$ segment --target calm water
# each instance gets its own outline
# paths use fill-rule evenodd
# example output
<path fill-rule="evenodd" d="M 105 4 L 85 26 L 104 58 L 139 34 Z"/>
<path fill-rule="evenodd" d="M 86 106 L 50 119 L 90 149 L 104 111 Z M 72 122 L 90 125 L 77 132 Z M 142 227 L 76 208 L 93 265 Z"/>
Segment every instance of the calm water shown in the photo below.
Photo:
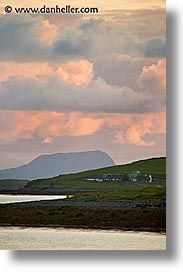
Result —
<path fill-rule="evenodd" d="M 0 227 L 0 249 L 3 250 L 166 250 L 166 236 L 154 233 L 144 233 L 116 231 L 88 230 L 70 229 L 56 228 L 58 229 L 50 228 L 36 228 Z"/>
<path fill-rule="evenodd" d="M 62 199 L 66 198 L 66 196 L 62 195 L 63 196 L 49 195 L 45 196 L 43 195 L 39 196 L 41 195 L 0 195 L 0 204 L 12 203 L 19 202 L 37 201 L 43 200 L 47 200 Z"/>

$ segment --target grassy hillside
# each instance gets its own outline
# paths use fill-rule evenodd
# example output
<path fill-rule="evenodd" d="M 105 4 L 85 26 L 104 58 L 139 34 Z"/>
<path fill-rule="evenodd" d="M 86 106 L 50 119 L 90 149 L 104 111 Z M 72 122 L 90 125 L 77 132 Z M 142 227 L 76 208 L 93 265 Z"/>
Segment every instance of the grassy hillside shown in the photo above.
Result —
<path fill-rule="evenodd" d="M 34 189 L 58 188 L 62 190 L 70 190 L 74 188 L 76 190 L 89 189 L 87 190 L 104 189 L 129 189 L 137 189 L 141 188 L 141 184 L 129 183 L 107 182 L 88 182 L 86 179 L 88 175 L 95 174 L 109 174 L 130 173 L 138 170 L 142 174 L 148 173 L 156 175 L 157 179 L 156 183 L 159 184 L 161 181 L 161 185 L 165 185 L 165 180 L 160 179 L 162 174 L 165 179 L 166 169 L 166 160 L 165 156 L 160 158 L 155 158 L 144 160 L 139 161 L 128 164 L 122 165 L 118 165 L 104 168 L 66 175 L 62 175 L 55 177 L 47 179 L 40 179 L 28 182 L 27 188 Z"/>
<path fill-rule="evenodd" d="M 24 180 L 12 179 L 3 179 L 5 180 L 0 180 L 0 190 L 16 190 L 22 188 L 27 184 L 28 180 Z"/>

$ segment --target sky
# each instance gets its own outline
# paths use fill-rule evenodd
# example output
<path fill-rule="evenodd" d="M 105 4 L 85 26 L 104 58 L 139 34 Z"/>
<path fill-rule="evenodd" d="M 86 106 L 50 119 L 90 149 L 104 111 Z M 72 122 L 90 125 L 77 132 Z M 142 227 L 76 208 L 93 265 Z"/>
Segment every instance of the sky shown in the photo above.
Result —
<path fill-rule="evenodd" d="M 99 7 L 99 14 L 73 15 L 59 15 L 49 14 L 36 16 L 28 15 L 5 14 L 1 11 L 0 18 L 0 169 L 14 167 L 28 162 L 39 155 L 60 152 L 75 152 L 93 150 L 102 150 L 109 154 L 117 164 L 130 162 L 135 160 L 166 155 L 166 60 L 165 56 L 166 36 L 166 26 L 165 1 L 160 0 L 152 1 L 138 0 L 128 1 L 114 0 L 109 3 L 103 0 L 85 1 L 78 0 L 67 1 L 63 0 L 62 7 L 66 4 L 77 6 Z M 53 6 L 61 2 L 36 0 L 32 1 L 11 0 L 7 3 L 16 6 L 40 6 L 44 5 Z M 5 4 L 1 2 L 0 6 L 2 11 Z"/>

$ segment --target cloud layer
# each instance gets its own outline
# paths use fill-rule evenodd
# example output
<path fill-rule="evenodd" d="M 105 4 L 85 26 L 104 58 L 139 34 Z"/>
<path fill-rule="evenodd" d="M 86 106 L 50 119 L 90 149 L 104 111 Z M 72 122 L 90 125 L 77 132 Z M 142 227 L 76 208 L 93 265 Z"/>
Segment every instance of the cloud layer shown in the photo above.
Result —
<path fill-rule="evenodd" d="M 111 114 L 110 118 L 107 114 L 98 113 L 100 114 L 93 113 L 87 115 L 83 113 L 65 113 L 29 111 L 30 112 L 16 111 L 0 111 L 0 138 L 8 143 L 9 142 L 17 140 L 21 137 L 23 139 L 39 139 L 41 143 L 49 144 L 53 143 L 56 137 L 71 136 L 75 137 L 78 136 L 86 136 L 104 132 L 106 136 L 112 134 L 114 138 L 112 142 L 120 144 L 132 144 L 140 146 L 151 146 L 155 144 L 155 140 L 149 138 L 156 133 L 166 133 L 165 122 L 165 115 L 161 113 L 144 115 L 140 114 L 139 115 L 129 114 L 124 115 L 118 114 Z"/>
<path fill-rule="evenodd" d="M 0 163 L 0 167 L 4 167 L 29 160 L 41 153 L 64 151 L 79 151 L 100 149 L 109 153 L 116 162 L 129 161 L 140 158 L 165 154 L 165 148 L 166 69 L 165 52 L 165 11 L 162 7 L 162 1 L 156 1 L 157 7 L 152 8 L 146 3 L 146 9 L 134 8 L 142 5 L 143 1 L 136 0 L 134 6 L 130 3 L 131 10 L 122 0 L 124 9 L 112 10 L 114 3 L 107 3 L 108 10 L 94 16 L 69 15 L 61 17 L 57 15 L 32 16 L 28 15 L 0 15 L 0 152 L 2 156 Z"/>
<path fill-rule="evenodd" d="M 42 17 L 32 17 L 28 15 L 24 16 L 8 15 L 6 16 L 0 15 L 0 36 L 2 40 L 0 44 L 0 60 L 31 61 L 49 61 L 59 62 L 70 59 L 83 58 L 94 59 L 98 56 L 109 54 L 134 54 L 143 55 L 147 57 L 163 57 L 165 54 L 165 41 L 164 36 L 156 36 L 149 38 L 136 36 L 124 28 L 122 24 L 111 24 L 110 27 L 107 19 L 95 18 L 78 21 L 72 26 L 61 29 Z"/>
<path fill-rule="evenodd" d="M 52 69 L 47 71 L 51 74 L 47 80 L 35 77 L 30 78 L 26 77 L 11 77 L 6 80 L 1 82 L 0 87 L 0 109 L 13 110 L 51 110 L 63 112 L 64 111 L 100 112 L 115 113 L 141 113 L 159 111 L 165 107 L 165 62 L 161 60 L 154 64 L 147 66 L 143 66 L 143 61 L 130 61 L 136 65 L 132 65 L 134 69 L 134 74 L 130 83 L 131 70 L 126 67 L 123 77 L 123 63 L 125 58 L 119 61 L 119 64 L 114 64 L 114 71 L 112 64 L 108 68 L 105 62 L 105 72 L 104 79 L 99 77 L 95 78 L 90 81 L 92 73 L 92 66 L 86 61 L 80 61 L 78 68 L 73 62 L 65 65 L 57 70 L 55 76 Z M 108 70 L 115 74 L 109 79 L 110 85 L 105 78 L 107 79 Z M 116 66 L 121 66 L 121 70 L 117 71 L 117 82 L 115 80 L 116 76 L 115 69 Z M 79 84 L 84 84 L 89 82 L 87 86 Z M 117 85 L 118 80 L 122 82 Z"/>

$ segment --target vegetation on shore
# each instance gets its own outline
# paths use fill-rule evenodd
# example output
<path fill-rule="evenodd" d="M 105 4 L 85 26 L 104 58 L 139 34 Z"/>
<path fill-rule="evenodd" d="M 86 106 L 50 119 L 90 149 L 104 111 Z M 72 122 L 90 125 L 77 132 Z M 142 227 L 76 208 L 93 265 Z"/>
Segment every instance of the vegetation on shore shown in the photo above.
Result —
<path fill-rule="evenodd" d="M 70 198 L 70 200 L 84 200 L 88 199 L 93 200 L 91 199 L 106 200 L 137 200 L 158 199 L 165 200 L 166 198 L 166 190 L 165 186 L 157 186 L 159 187 L 153 186 L 150 186 L 139 189 L 133 190 L 120 190 L 112 191 L 108 192 L 108 191 L 93 192 L 87 193 L 88 192 L 81 194 L 82 193 L 77 194 Z"/>
<path fill-rule="evenodd" d="M 132 230 L 141 231 L 166 232 L 166 208 L 164 203 L 160 200 L 156 199 L 157 200 L 150 200 L 142 202 L 137 201 L 132 204 L 129 202 L 120 202 L 117 207 L 113 207 L 106 205 L 102 206 L 97 199 L 91 206 L 91 202 L 85 202 L 85 207 L 78 203 L 78 205 L 73 202 L 73 204 L 62 203 L 61 201 L 56 203 L 52 201 L 36 203 L 25 203 L 6 205 L 0 206 L 0 226 L 34 226 L 38 227 L 45 226 L 56 226 L 68 228 L 84 228 L 109 229 Z"/>
<path fill-rule="evenodd" d="M 0 180 L 0 190 L 16 190 L 22 188 L 26 187 L 25 186 L 28 182 L 28 180 L 10 179 L 2 179 L 4 180 Z"/>

